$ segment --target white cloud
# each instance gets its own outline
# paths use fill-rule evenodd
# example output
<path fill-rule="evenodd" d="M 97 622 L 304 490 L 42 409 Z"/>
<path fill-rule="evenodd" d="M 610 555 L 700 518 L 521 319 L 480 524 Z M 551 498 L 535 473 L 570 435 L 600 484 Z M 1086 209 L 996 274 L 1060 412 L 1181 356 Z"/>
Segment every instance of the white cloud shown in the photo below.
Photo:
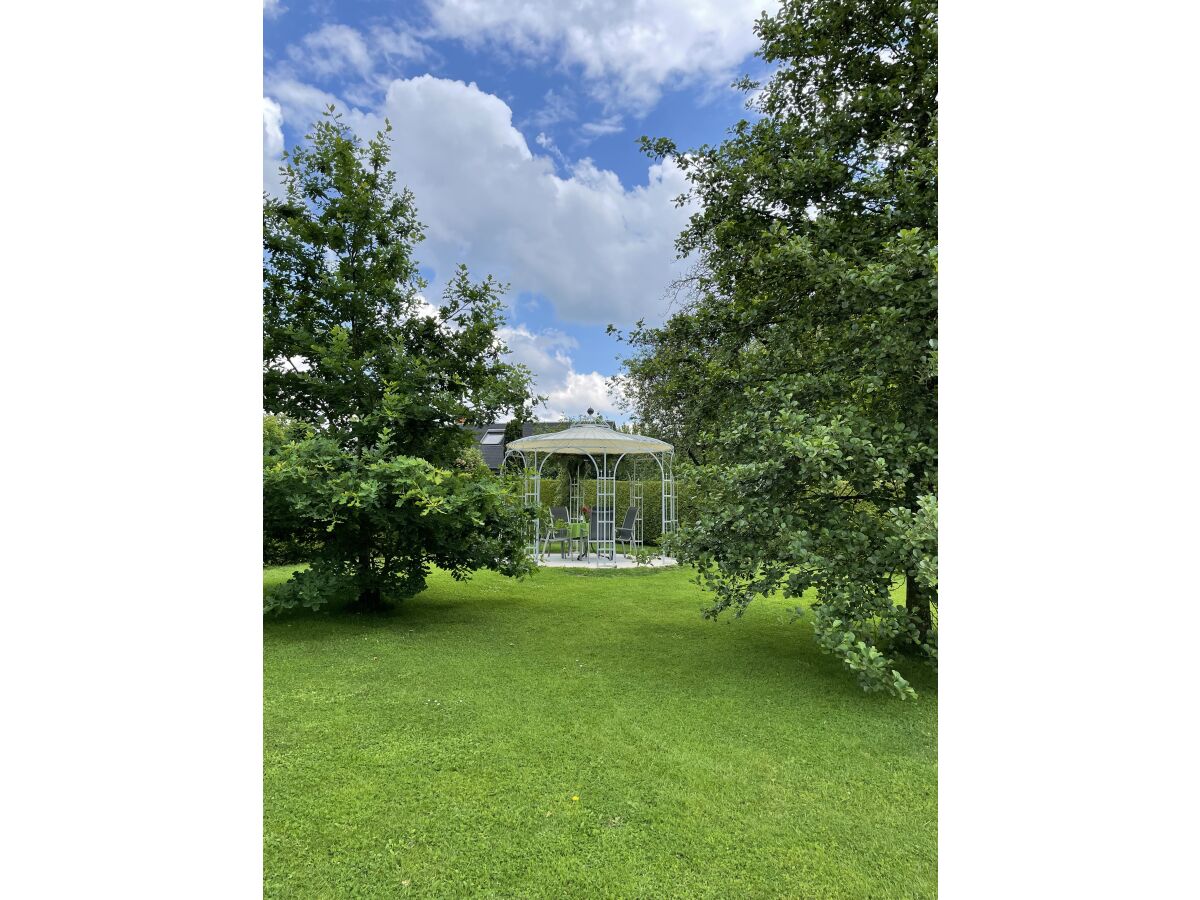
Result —
<path fill-rule="evenodd" d="M 499 329 L 498 336 L 511 352 L 508 361 L 526 365 L 540 378 L 539 385 L 544 391 L 565 383 L 567 376 L 573 369 L 573 363 L 568 351 L 578 346 L 575 339 L 555 329 L 549 329 L 536 333 L 529 330 L 528 326 L 521 324 L 514 326 L 505 326 Z"/>
<path fill-rule="evenodd" d="M 360 138 L 375 134 L 386 115 L 393 124 L 393 164 L 401 183 L 412 188 L 427 237 L 416 249 L 417 259 L 436 272 L 430 295 L 435 296 L 458 262 L 467 262 L 475 279 L 489 273 L 512 285 L 509 302 L 523 311 L 532 308 L 531 297 L 552 304 L 561 321 L 626 325 L 642 317 L 654 323 L 667 313 L 664 294 L 670 282 L 684 272 L 688 263 L 675 260 L 674 240 L 686 223 L 689 210 L 677 208 L 672 200 L 686 188 L 686 181 L 672 162 L 648 165 L 645 183 L 627 189 L 616 175 L 585 159 L 557 171 L 550 154 L 558 151 L 549 136 L 530 147 L 512 123 L 512 111 L 502 100 L 471 85 L 427 76 L 391 82 L 381 106 L 367 110 L 348 108 L 335 96 L 289 78 L 268 77 L 263 129 L 271 122 L 273 146 L 282 146 L 277 110 L 292 132 L 304 133 L 329 102 L 334 102 Z M 590 405 L 606 416 L 624 418 L 609 396 L 603 373 L 576 371 L 571 356 L 575 341 L 566 334 L 517 326 L 501 334 L 519 360 L 536 373 L 538 391 L 549 396 L 544 418 L 582 414 Z"/>
<path fill-rule="evenodd" d="M 392 66 L 391 75 L 396 73 L 396 67 L 406 63 L 428 60 L 435 55 L 429 46 L 419 39 L 412 31 L 401 25 L 395 27 L 376 25 L 365 34 L 345 24 L 326 24 L 287 47 L 288 62 L 277 67 L 276 74 L 310 75 L 320 80 L 346 76 L 346 90 L 359 92 L 366 98 L 373 91 L 387 86 L 388 76 L 384 74 Z"/>
<path fill-rule="evenodd" d="M 336 105 L 341 110 L 345 110 L 345 104 L 334 95 L 307 84 L 288 78 L 270 78 L 267 87 L 270 98 L 282 108 L 284 120 L 293 126 L 297 133 L 306 134 L 313 123 L 319 119 L 323 111 L 331 104 Z"/>
<path fill-rule="evenodd" d="M 551 421 L 570 416 L 580 416 L 590 407 L 608 418 L 623 419 L 625 415 L 609 395 L 605 376 L 595 371 L 584 373 L 576 371 L 568 351 L 577 347 L 576 339 L 553 329 L 533 333 L 525 324 L 500 329 L 499 335 L 512 352 L 507 361 L 525 364 L 535 375 L 534 392 L 546 396 L 547 400 L 537 411 L 538 418 Z"/>
<path fill-rule="evenodd" d="M 287 7 L 283 6 L 280 0 L 263 0 L 263 11 L 265 16 L 270 19 L 277 18 L 287 11 Z"/>
<path fill-rule="evenodd" d="M 751 26 L 763 9 L 774 11 L 779 0 L 529 0 L 499 3 L 488 0 L 425 0 L 437 33 L 471 44 L 493 43 L 537 59 L 555 58 L 566 66 L 578 67 L 592 85 L 594 95 L 612 106 L 643 112 L 653 106 L 665 87 L 688 82 L 729 82 L 746 56 L 757 50 L 758 43 Z"/>
<path fill-rule="evenodd" d="M 416 318 L 438 318 L 440 311 L 440 307 L 429 302 L 425 296 L 417 294 L 417 303 L 412 311 L 412 316 Z M 453 323 L 450 323 L 446 326 L 453 329 Z"/>
<path fill-rule="evenodd" d="M 263 189 L 273 196 L 281 193 L 278 170 L 284 145 L 284 138 L 282 130 L 283 112 L 281 105 L 269 98 L 263 97 Z"/>
<path fill-rule="evenodd" d="M 586 135 L 592 138 L 620 132 L 624 128 L 621 116 L 617 115 L 613 115 L 605 118 L 599 121 L 586 123 L 581 126 L 581 131 Z"/>
<path fill-rule="evenodd" d="M 572 371 L 568 374 L 566 384 L 560 388 L 550 391 L 545 404 L 545 412 L 539 411 L 539 417 L 551 421 L 568 417 L 577 417 L 585 413 L 588 408 L 593 408 L 596 413 L 607 418 L 622 421 L 627 414 L 618 409 L 614 401 L 609 395 L 606 377 L 598 372 L 580 373 Z"/>
<path fill-rule="evenodd" d="M 535 126 L 542 129 L 551 127 L 562 122 L 572 121 L 576 118 L 572 98 L 565 92 L 557 92 L 552 88 L 545 93 L 542 107 L 531 116 L 529 121 Z"/>
<path fill-rule="evenodd" d="M 331 24 L 305 36 L 298 45 L 290 46 L 288 52 L 293 61 L 319 76 L 325 77 L 352 70 L 365 78 L 373 68 L 371 54 L 365 40 L 359 32 L 347 25 Z"/>
<path fill-rule="evenodd" d="M 548 152 L 564 167 L 569 168 L 570 163 L 551 137 L 540 131 L 535 138 L 535 143 L 544 150 Z"/>
<path fill-rule="evenodd" d="M 521 133 L 512 126 L 512 112 L 502 100 L 471 85 L 427 76 L 391 82 L 382 109 L 353 123 L 360 134 L 372 134 L 386 114 L 393 124 L 393 164 L 401 181 L 414 191 L 421 220 L 427 225 L 427 241 L 418 248 L 419 258 L 444 278 L 458 261 L 467 261 L 477 276 L 487 272 L 513 284 L 513 290 L 546 297 L 564 320 L 602 324 L 659 318 L 662 293 L 683 268 L 675 259 L 674 240 L 686 223 L 688 210 L 676 208 L 672 200 L 686 188 L 685 178 L 670 161 L 648 166 L 646 183 L 626 190 L 614 172 L 600 169 L 587 159 L 578 162 L 560 178 L 549 155 L 533 154 Z M 307 92 L 284 88 L 277 96 L 284 107 Z"/>
<path fill-rule="evenodd" d="M 407 29 L 378 26 L 371 29 L 371 41 L 373 48 L 390 59 L 397 59 L 403 61 L 418 61 L 426 59 L 431 53 L 430 48 Z"/>
<path fill-rule="evenodd" d="M 264 189 L 273 196 L 282 194 L 278 172 L 284 145 L 283 122 L 291 123 L 293 133 L 307 134 L 311 125 L 320 118 L 323 111 L 332 103 L 342 109 L 346 105 L 333 95 L 306 84 L 290 79 L 271 79 L 267 90 L 271 96 L 264 96 L 264 141 L 263 145 Z"/>

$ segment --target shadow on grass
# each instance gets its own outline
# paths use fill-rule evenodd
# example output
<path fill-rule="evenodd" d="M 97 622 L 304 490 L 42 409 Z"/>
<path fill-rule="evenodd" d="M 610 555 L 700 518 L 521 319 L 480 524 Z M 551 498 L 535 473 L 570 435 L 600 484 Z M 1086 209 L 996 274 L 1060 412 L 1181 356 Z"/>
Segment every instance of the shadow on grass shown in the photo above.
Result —
<path fill-rule="evenodd" d="M 389 606 L 377 611 L 363 611 L 346 607 L 315 610 L 300 607 L 264 614 L 264 631 L 273 641 L 296 642 L 311 640 L 319 633 L 391 631 L 454 624 L 474 624 L 477 620 L 460 616 L 462 609 L 477 605 L 480 601 L 440 601 L 436 603 L 420 603 L 415 598 Z"/>
<path fill-rule="evenodd" d="M 821 651 L 813 639 L 811 623 L 803 618 L 793 619 L 787 611 L 750 605 L 745 619 L 728 616 L 704 620 L 701 603 L 670 618 L 643 619 L 625 605 L 606 607 L 611 613 L 589 637 L 588 649 L 607 665 L 638 681 L 658 684 L 663 691 L 693 694 L 709 679 L 725 676 L 770 680 L 793 679 L 832 700 L 861 704 L 865 697 L 854 676 L 839 660 Z M 271 641 L 292 644 L 373 632 L 427 630 L 455 626 L 478 630 L 481 636 L 518 610 L 530 615 L 557 613 L 545 636 L 554 645 L 559 636 L 571 635 L 571 607 L 555 610 L 557 597 L 530 595 L 528 585 L 547 591 L 555 582 L 563 584 L 624 579 L 667 578 L 679 569 L 605 571 L 559 569 L 548 572 L 540 585 L 538 574 L 527 580 L 503 579 L 495 592 L 456 597 L 450 584 L 436 584 L 408 600 L 376 612 L 364 612 L 350 608 L 292 609 L 264 615 L 264 633 Z M 937 676 L 924 660 L 899 655 L 895 665 L 923 697 L 936 696 Z M 884 707 L 896 701 L 878 694 L 874 698 Z M 545 665 L 558 665 L 547 657 Z"/>
<path fill-rule="evenodd" d="M 407 616 L 406 610 L 410 610 L 418 601 L 431 596 L 436 597 L 436 602 L 423 604 L 425 608 L 450 608 L 484 602 L 492 603 L 507 602 L 518 603 L 531 598 L 518 598 L 500 594 L 469 600 L 445 600 L 445 585 L 431 585 L 407 600 L 385 606 L 377 610 L 362 610 L 350 605 L 328 605 L 316 610 L 303 607 L 264 612 L 264 625 L 274 622 L 321 621 L 361 622 L 370 620 L 386 622 Z M 539 586 L 546 583 L 541 578 L 582 579 L 586 580 L 633 579 L 664 577 L 679 571 L 677 567 L 666 569 L 601 570 L 573 569 L 554 569 L 540 570 L 522 579 L 510 578 L 505 580 L 504 585 L 517 589 L 524 584 Z M 280 567 L 275 567 L 274 581 L 263 589 L 264 601 L 288 581 L 279 571 Z M 470 584 L 469 579 L 462 584 Z"/>

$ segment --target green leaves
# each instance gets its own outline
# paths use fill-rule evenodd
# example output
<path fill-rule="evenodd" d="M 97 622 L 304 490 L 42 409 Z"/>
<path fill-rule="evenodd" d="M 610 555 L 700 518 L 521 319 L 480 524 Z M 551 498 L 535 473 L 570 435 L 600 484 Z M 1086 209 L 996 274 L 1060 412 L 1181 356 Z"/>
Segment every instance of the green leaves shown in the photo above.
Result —
<path fill-rule="evenodd" d="M 935 653 L 937 441 L 937 100 L 936 5 L 922 0 L 849 4 L 835 0 L 792 0 L 758 22 L 762 57 L 776 69 L 753 103 L 764 116 L 738 126 L 722 145 L 683 152 L 668 140 L 641 142 L 647 153 L 671 157 L 687 175 L 698 206 L 677 246 L 699 258 L 676 314 L 661 327 L 634 329 L 623 384 L 642 426 L 676 444 L 694 463 L 696 518 L 678 537 L 676 553 L 693 562 L 715 598 L 706 615 L 741 610 L 757 596 L 817 590 L 812 620 L 819 645 L 842 660 L 865 689 L 914 696 L 891 660 L 900 649 Z M 907 583 L 907 607 L 896 605 L 890 591 L 898 577 Z"/>
<path fill-rule="evenodd" d="M 460 574 L 485 566 L 513 575 L 525 575 L 533 569 L 523 550 L 523 528 L 526 517 L 519 498 L 498 479 L 475 471 L 442 470 L 423 459 L 394 455 L 392 443 L 384 441 L 357 454 L 345 453 L 331 438 L 311 429 L 282 442 L 271 441 L 270 466 L 264 468 L 265 528 L 283 533 L 308 534 L 317 546 L 313 568 L 318 572 L 282 589 L 271 598 L 272 608 L 285 608 L 299 604 L 314 606 L 360 596 L 363 591 L 378 590 L 382 601 L 398 601 L 422 589 L 430 563 Z"/>
<path fill-rule="evenodd" d="M 263 340 L 264 465 L 264 532 L 268 547 L 304 548 L 314 560 L 310 569 L 276 597 L 280 606 L 356 600 L 371 605 L 402 599 L 421 589 L 429 566 L 435 563 L 461 576 L 481 566 L 521 575 L 528 568 L 521 550 L 524 519 L 517 500 L 485 468 L 469 460 L 472 440 L 462 425 L 487 422 L 506 410 L 523 409 L 529 400 L 529 371 L 504 362 L 496 331 L 503 324 L 500 286 L 490 277 L 475 283 L 461 266 L 447 287 L 437 315 L 420 315 L 422 283 L 413 249 L 423 235 L 410 192 L 397 189 L 385 130 L 364 144 L 331 108 L 281 170 L 286 199 L 264 201 Z"/>

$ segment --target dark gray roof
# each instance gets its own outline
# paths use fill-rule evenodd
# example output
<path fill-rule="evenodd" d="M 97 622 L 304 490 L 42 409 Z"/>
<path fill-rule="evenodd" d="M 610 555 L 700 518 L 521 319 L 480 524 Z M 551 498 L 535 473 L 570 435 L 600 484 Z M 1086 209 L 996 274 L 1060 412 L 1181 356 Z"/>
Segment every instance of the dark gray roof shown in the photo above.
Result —
<path fill-rule="evenodd" d="M 486 463 L 492 470 L 497 471 L 501 468 L 507 448 L 503 439 L 496 443 L 486 444 L 482 443 L 484 436 L 491 431 L 503 435 L 508 423 L 492 423 L 486 426 L 476 426 L 471 429 L 475 436 Z M 522 437 L 527 437 L 533 434 L 533 428 L 532 423 L 522 423 Z"/>

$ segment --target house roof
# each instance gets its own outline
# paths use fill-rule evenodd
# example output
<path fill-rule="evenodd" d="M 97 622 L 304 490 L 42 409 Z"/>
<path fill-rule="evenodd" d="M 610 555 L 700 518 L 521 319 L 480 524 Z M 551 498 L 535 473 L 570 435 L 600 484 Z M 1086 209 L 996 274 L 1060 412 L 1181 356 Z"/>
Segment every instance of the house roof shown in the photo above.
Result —
<path fill-rule="evenodd" d="M 502 438 L 508 423 L 491 423 L 485 426 L 476 426 L 471 429 L 475 435 L 481 452 L 487 465 L 494 470 L 499 470 L 503 464 L 507 446 Z M 488 433 L 501 435 L 500 440 L 494 443 L 482 443 Z M 522 428 L 522 436 L 528 436 L 532 434 L 532 427 L 530 423 L 523 423 Z"/>

